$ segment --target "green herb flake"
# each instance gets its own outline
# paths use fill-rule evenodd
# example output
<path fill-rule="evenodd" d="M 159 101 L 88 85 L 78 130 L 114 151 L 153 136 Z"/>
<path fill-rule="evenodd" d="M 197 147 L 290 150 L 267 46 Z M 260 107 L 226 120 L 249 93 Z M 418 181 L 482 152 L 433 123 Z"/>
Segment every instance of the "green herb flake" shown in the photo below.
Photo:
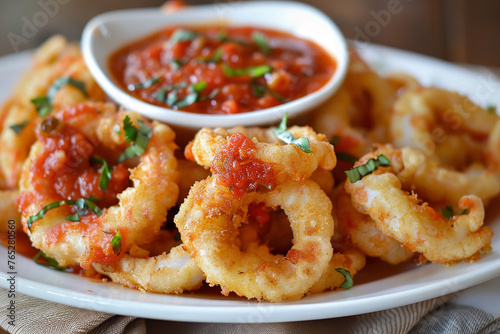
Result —
<path fill-rule="evenodd" d="M 208 85 L 206 81 L 202 81 L 200 82 L 199 82 L 190 86 L 190 90 L 193 92 L 201 93 L 202 92 L 206 89 L 207 85 Z"/>
<path fill-rule="evenodd" d="M 179 70 L 183 64 L 178 60 L 174 59 L 170 61 L 171 66 L 173 70 Z"/>
<path fill-rule="evenodd" d="M 465 209 L 461 212 L 461 215 L 467 215 L 468 213 L 468 209 L 467 208 Z"/>
<path fill-rule="evenodd" d="M 287 129 L 287 120 L 288 116 L 286 112 L 282 119 L 282 120 L 277 128 L 273 130 L 273 132 L 277 138 L 287 144 L 293 144 L 300 148 L 304 152 L 309 154 L 313 152 L 310 149 L 309 141 L 306 137 L 295 139 L 294 137 Z"/>
<path fill-rule="evenodd" d="M 123 121 L 124 125 L 123 128 L 127 142 L 132 142 L 132 144 L 128 147 L 126 149 L 118 159 L 119 163 L 129 158 L 137 156 L 141 156 L 145 151 L 152 133 L 152 129 L 146 125 L 142 120 L 138 120 L 138 129 L 133 125 L 128 115 L 127 115 Z"/>
<path fill-rule="evenodd" d="M 366 175 L 370 174 L 380 166 L 386 167 L 390 165 L 390 160 L 386 157 L 381 154 L 375 159 L 371 158 L 368 162 L 363 165 L 357 166 L 345 172 L 350 182 L 354 183 L 362 179 Z"/>
<path fill-rule="evenodd" d="M 176 29 L 170 38 L 169 41 L 173 43 L 190 41 L 195 39 L 198 35 L 198 33 L 189 30 L 181 29 Z"/>
<path fill-rule="evenodd" d="M 42 251 L 41 251 L 35 255 L 33 259 L 37 264 L 52 268 L 59 271 L 64 271 L 70 268 L 68 267 L 70 266 L 59 266 L 58 261 L 53 258 L 49 257 Z M 37 261 L 40 257 L 44 259 L 48 263 L 42 262 Z"/>
<path fill-rule="evenodd" d="M 113 250 L 114 253 L 116 254 L 120 252 L 122 245 L 122 240 L 120 231 L 118 231 L 113 238 L 112 237 L 111 243 Z"/>
<path fill-rule="evenodd" d="M 123 128 L 125 137 L 127 142 L 132 142 L 136 138 L 138 130 L 132 123 L 130 117 L 127 115 L 126 115 L 123 121 Z"/>
<path fill-rule="evenodd" d="M 174 104 L 179 108 L 184 108 L 193 104 L 198 100 L 199 94 L 198 92 L 194 92 L 187 95 L 181 100 L 178 101 Z"/>
<path fill-rule="evenodd" d="M 350 289 L 353 285 L 353 279 L 349 271 L 342 268 L 336 268 L 335 270 L 344 276 L 345 280 L 344 281 L 340 286 L 342 288 L 346 289 Z"/>
<path fill-rule="evenodd" d="M 251 67 L 243 68 L 232 69 L 227 66 L 228 65 L 222 64 L 222 68 L 224 72 L 225 75 L 229 77 L 235 76 L 239 76 L 248 74 L 250 77 L 255 78 L 259 77 L 263 75 L 272 71 L 273 69 L 271 66 L 267 65 L 260 65 Z"/>
<path fill-rule="evenodd" d="M 61 77 L 55 81 L 49 89 L 47 93 L 47 97 L 52 101 L 52 100 L 55 96 L 58 90 L 65 86 L 69 85 L 74 87 L 78 89 L 82 92 L 82 94 L 88 97 L 88 94 L 85 88 L 85 83 L 81 81 L 75 79 L 71 77 Z"/>
<path fill-rule="evenodd" d="M 345 152 L 336 152 L 336 155 L 338 159 L 349 163 L 354 164 L 358 159 L 350 154 Z"/>
<path fill-rule="evenodd" d="M 13 130 L 16 134 L 17 135 L 19 135 L 27 124 L 28 124 L 29 121 L 27 119 L 26 121 L 19 123 L 10 125 L 9 128 Z"/>
<path fill-rule="evenodd" d="M 268 93 L 272 96 L 278 100 L 283 103 L 289 102 L 290 100 L 283 97 L 279 94 L 272 90 L 264 86 L 259 84 L 254 80 L 251 81 L 252 93 L 254 97 L 261 98 L 266 92 Z"/>
<path fill-rule="evenodd" d="M 98 157 L 93 156 L 90 158 L 91 162 L 96 163 L 102 165 L 102 169 L 99 182 L 99 186 L 106 194 L 111 178 L 111 169 L 109 165 L 106 160 L 103 159 Z"/>
<path fill-rule="evenodd" d="M 336 146 L 340 140 L 340 137 L 338 136 L 333 136 L 330 141 L 330 145 L 331 144 L 334 146 Z"/>
<path fill-rule="evenodd" d="M 220 47 L 214 51 L 214 52 L 211 58 L 205 59 L 200 59 L 197 61 L 204 63 L 218 63 L 222 58 L 223 53 L 223 49 Z"/>
<path fill-rule="evenodd" d="M 160 77 L 153 77 L 155 78 L 151 78 L 143 82 L 142 82 L 132 85 L 132 90 L 137 89 L 145 89 L 149 88 L 160 81 Z"/>
<path fill-rule="evenodd" d="M 442 209 L 442 216 L 447 219 L 449 219 L 454 216 L 453 209 L 449 204 Z"/>
<path fill-rule="evenodd" d="M 30 100 L 35 106 L 36 110 L 40 117 L 43 117 L 49 114 L 52 109 L 52 104 L 48 97 L 44 96 L 34 98 Z"/>
<path fill-rule="evenodd" d="M 216 88 L 209 94 L 205 96 L 200 96 L 198 99 L 198 101 L 212 100 L 213 99 L 219 94 L 221 90 L 218 88 Z"/>
<path fill-rule="evenodd" d="M 265 36 L 262 33 L 258 32 L 254 32 L 252 35 L 252 37 L 253 41 L 257 44 L 262 52 L 263 53 L 267 55 L 271 53 L 271 49 L 269 46 Z"/>
<path fill-rule="evenodd" d="M 80 221 L 80 216 L 86 214 L 86 210 L 89 210 L 93 212 L 98 216 L 101 216 L 103 212 L 94 202 L 99 201 L 99 199 L 92 196 L 86 198 L 82 198 L 75 200 L 65 200 L 59 201 L 49 204 L 41 209 L 37 214 L 28 217 L 27 221 L 28 229 L 31 229 L 32 224 L 36 221 L 44 218 L 47 211 L 57 208 L 63 205 L 75 205 L 79 209 L 78 213 L 71 215 L 66 216 L 65 219 L 69 221 Z"/>
<path fill-rule="evenodd" d="M 497 106 L 492 105 L 488 105 L 486 109 L 489 112 L 487 113 L 492 113 L 492 114 L 496 113 L 497 108 L 495 107 Z"/>
<path fill-rule="evenodd" d="M 180 241 L 181 240 L 181 236 L 180 233 L 176 233 L 174 236 L 174 240 L 176 241 Z"/>
<path fill-rule="evenodd" d="M 76 213 L 72 215 L 67 215 L 65 218 L 66 221 L 77 222 L 79 222 L 81 220 L 80 215 L 80 213 Z"/>
<path fill-rule="evenodd" d="M 80 90 L 87 98 L 88 94 L 85 88 L 85 83 L 70 77 L 61 77 L 54 82 L 48 90 L 46 96 L 37 97 L 29 100 L 34 104 L 39 115 L 43 117 L 50 113 L 52 109 L 52 101 L 56 94 L 58 90 L 67 85 L 70 85 Z"/>
<path fill-rule="evenodd" d="M 178 95 L 177 91 L 174 90 L 167 94 L 166 100 L 165 102 L 168 106 L 172 107 L 175 106 L 178 100 Z"/>

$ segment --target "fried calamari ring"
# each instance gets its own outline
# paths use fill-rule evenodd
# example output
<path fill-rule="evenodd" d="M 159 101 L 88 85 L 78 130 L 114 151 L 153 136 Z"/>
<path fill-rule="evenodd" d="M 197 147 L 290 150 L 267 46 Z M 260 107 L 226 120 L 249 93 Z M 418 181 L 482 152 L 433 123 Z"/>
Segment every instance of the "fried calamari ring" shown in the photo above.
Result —
<path fill-rule="evenodd" d="M 183 203 L 175 220 L 184 244 L 205 274 L 210 285 L 220 285 L 225 296 L 232 291 L 241 296 L 276 302 L 283 300 L 291 300 L 301 298 L 319 278 L 328 265 L 332 255 L 331 237 L 333 233 L 333 220 L 331 216 L 331 203 L 318 185 L 309 180 L 299 183 L 290 179 L 273 190 L 265 193 L 252 192 L 243 194 L 241 198 L 236 198 L 228 187 L 219 185 L 213 176 L 193 185 L 188 197 Z M 248 208 L 251 203 L 262 203 L 271 208 L 281 207 L 288 216 L 293 232 L 293 246 L 285 256 L 269 254 L 262 256 L 253 252 L 243 253 L 238 245 L 239 227 L 247 218 Z"/>
<path fill-rule="evenodd" d="M 360 157 L 368 151 L 371 143 L 367 129 L 365 129 L 353 126 L 350 112 L 353 108 L 354 102 L 346 87 L 342 86 L 333 96 L 318 108 L 314 112 L 311 123 L 314 129 L 324 134 L 329 138 L 338 138 L 338 142 L 335 145 L 335 151 L 349 154 L 355 157 Z"/>
<path fill-rule="evenodd" d="M 34 247 L 41 249 L 49 256 L 56 259 L 60 265 L 79 264 L 84 268 L 89 268 L 92 262 L 109 263 L 118 260 L 117 252 L 126 252 L 133 243 L 140 245 L 155 238 L 166 218 L 167 210 L 174 205 L 178 195 L 178 180 L 177 163 L 173 153 L 176 148 L 174 141 L 175 133 L 167 126 L 154 121 L 151 126 L 143 124 L 150 131 L 150 138 L 143 154 L 138 157 L 116 164 L 120 153 L 135 143 L 127 143 L 124 133 L 132 130 L 130 126 L 141 129 L 140 116 L 130 112 L 117 112 L 113 104 L 81 104 L 61 110 L 41 123 L 37 133 L 38 140 L 34 145 L 24 166 L 20 184 L 21 193 L 19 203 L 25 231 L 29 235 Z M 86 202 L 86 207 L 82 208 L 71 205 L 61 205 L 50 210 L 42 209 L 47 205 L 61 201 L 98 198 L 94 203 L 101 206 L 102 212 L 100 216 L 90 211 L 92 203 Z M 100 177 L 104 170 L 102 160 L 98 165 L 92 164 L 91 157 L 105 158 L 110 167 L 109 187 L 106 192 L 102 189 Z M 121 247 L 116 248 L 111 239 L 121 234 Z M 79 214 L 80 221 L 68 221 L 65 216 Z M 125 132 L 126 115 L 131 121 Z M 33 216 L 39 219 L 31 220 L 31 229 L 27 221 Z M 127 166 L 132 168 L 127 172 Z"/>
<path fill-rule="evenodd" d="M 353 247 L 348 247 L 339 252 L 334 252 L 326 270 L 323 273 L 318 281 L 310 288 L 309 293 L 318 293 L 337 289 L 341 287 L 345 280 L 345 276 L 336 270 L 340 268 L 349 271 L 351 278 L 360 271 L 366 265 L 366 256 L 359 250 Z"/>
<path fill-rule="evenodd" d="M 378 257 L 384 261 L 394 265 L 408 260 L 413 257 L 413 253 L 404 248 L 397 240 L 383 233 L 377 227 L 376 223 L 368 216 L 357 211 L 352 205 L 350 196 L 346 193 L 343 184 L 335 189 L 332 200 L 335 224 L 335 233 L 338 233 L 365 254 L 372 257 Z"/>
<path fill-rule="evenodd" d="M 428 201 L 432 202 L 457 203 L 463 195 L 474 195 L 479 197 L 485 205 L 500 193 L 500 176 L 495 172 L 489 169 L 480 164 L 475 164 L 462 171 L 458 171 L 443 167 L 430 160 L 423 152 L 417 149 L 405 147 L 401 150 L 402 154 L 403 163 L 405 170 L 399 173 L 399 177 L 405 188 L 413 190 Z"/>
<path fill-rule="evenodd" d="M 62 77 L 70 77 L 84 84 L 85 94 L 79 89 L 71 85 L 65 85 L 59 88 L 52 99 L 52 109 L 56 110 L 74 104 L 90 100 L 95 101 L 104 101 L 104 94 L 90 74 L 85 65 L 83 58 L 77 45 L 68 43 L 62 36 L 56 35 L 44 43 L 35 53 L 32 67 L 18 84 L 9 100 L 5 106 L 5 117 L 2 117 L 3 121 L 2 131 L 0 135 L 0 168 L 5 176 L 7 187 L 12 188 L 17 188 L 23 162 L 28 155 L 30 147 L 36 139 L 34 130 L 39 117 L 34 104 L 31 100 L 45 96 L 56 80 Z M 18 133 L 10 127 L 20 127 Z"/>
<path fill-rule="evenodd" d="M 436 88 L 422 88 L 414 90 L 408 90 L 403 93 L 394 104 L 394 110 L 390 126 L 391 142 L 397 147 L 412 147 L 420 149 L 433 160 L 443 166 L 464 169 L 471 162 L 481 162 L 484 149 L 489 136 L 499 119 L 498 115 L 491 113 L 476 105 L 465 97 L 456 93 Z"/>
<path fill-rule="evenodd" d="M 129 254 L 123 255 L 118 262 L 105 265 L 94 263 L 93 267 L 101 274 L 108 276 L 113 282 L 118 283 L 131 288 L 137 288 L 142 291 L 147 291 L 161 293 L 174 293 L 179 294 L 185 291 L 198 289 L 202 284 L 204 280 L 204 274 L 196 263 L 184 249 L 180 241 L 174 243 L 174 237 L 177 232 L 162 230 L 160 240 L 153 242 L 158 245 L 161 240 L 161 247 L 164 251 L 157 255 L 152 254 L 147 250 L 133 245 Z M 151 248 L 148 244 L 144 248 Z"/>
<path fill-rule="evenodd" d="M 315 133 L 310 127 L 301 127 L 293 126 L 287 130 L 296 138 L 302 138 L 304 137 L 309 139 L 309 147 L 312 153 L 306 153 L 295 145 L 280 143 L 270 129 L 236 127 L 228 130 L 221 128 L 214 129 L 205 128 L 201 129 L 196 135 L 194 139 L 186 146 L 185 153 L 186 158 L 193 160 L 202 166 L 209 167 L 220 149 L 228 145 L 228 137 L 240 133 L 249 138 L 255 143 L 255 157 L 264 162 L 272 165 L 278 176 L 278 183 L 290 178 L 294 180 L 301 181 L 309 178 L 316 169 L 330 170 L 334 168 L 336 163 L 336 159 L 333 146 L 327 141 L 324 135 Z"/>
<path fill-rule="evenodd" d="M 352 126 L 356 128 L 368 129 L 371 137 L 374 142 L 387 142 L 388 136 L 387 131 L 391 116 L 391 112 L 396 96 L 396 91 L 389 82 L 374 71 L 366 64 L 353 48 L 350 53 L 350 58 L 349 71 L 344 82 L 344 85 L 350 94 L 354 107 L 350 117 Z"/>
<path fill-rule="evenodd" d="M 380 167 L 371 174 L 365 176 L 360 180 L 353 183 L 346 179 L 345 188 L 347 193 L 351 195 L 351 200 L 355 208 L 363 214 L 368 214 L 375 222 L 380 230 L 403 244 L 405 248 L 413 252 L 422 253 L 425 258 L 436 263 L 448 264 L 462 260 L 475 260 L 481 251 L 489 247 L 493 232 L 489 227 L 483 226 L 484 216 L 484 209 L 481 199 L 473 195 L 463 196 L 458 203 L 458 208 L 463 214 L 454 216 L 448 219 L 438 213 L 426 203 L 420 203 L 415 194 L 411 195 L 402 189 L 402 185 L 397 175 L 405 168 L 400 151 L 391 152 L 392 148 L 388 145 L 362 157 L 355 165 L 361 165 L 382 153 L 391 159 L 391 167 Z"/>

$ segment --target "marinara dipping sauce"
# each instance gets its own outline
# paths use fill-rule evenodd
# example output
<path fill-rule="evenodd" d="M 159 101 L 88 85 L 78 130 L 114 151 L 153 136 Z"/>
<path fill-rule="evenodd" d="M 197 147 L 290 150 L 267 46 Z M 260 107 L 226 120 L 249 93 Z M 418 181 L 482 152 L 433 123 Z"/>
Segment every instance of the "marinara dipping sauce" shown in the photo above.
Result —
<path fill-rule="evenodd" d="M 299 98 L 317 90 L 327 83 L 336 70 L 336 63 L 324 49 L 314 43 L 283 32 L 252 27 L 211 26 L 207 27 L 174 27 L 165 29 L 153 35 L 117 51 L 110 57 L 109 64 L 112 74 L 121 86 L 133 96 L 148 103 L 194 113 L 223 114 L 233 114 L 254 111 L 279 105 Z"/>

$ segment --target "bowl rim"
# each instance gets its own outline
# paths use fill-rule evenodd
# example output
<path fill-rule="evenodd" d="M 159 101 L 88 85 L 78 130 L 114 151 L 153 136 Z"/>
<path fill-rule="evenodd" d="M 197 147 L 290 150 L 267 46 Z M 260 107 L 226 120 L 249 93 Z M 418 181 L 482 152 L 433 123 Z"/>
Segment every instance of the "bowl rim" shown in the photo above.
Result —
<path fill-rule="evenodd" d="M 328 25 L 334 43 L 338 44 L 340 51 L 337 55 L 328 50 L 320 43 L 316 41 L 336 62 L 336 69 L 331 78 L 318 90 L 292 101 L 274 107 L 238 114 L 209 114 L 193 113 L 154 105 L 136 98 L 121 89 L 111 76 L 107 74 L 102 64 L 107 62 L 111 53 L 116 51 L 119 47 L 108 50 L 104 59 L 99 60 L 95 58 L 98 39 L 107 38 L 100 32 L 107 30 L 106 25 L 122 21 L 127 18 L 137 20 L 152 18 L 172 18 L 176 15 L 174 22 L 163 22 L 140 36 L 144 37 L 167 26 L 178 24 L 179 17 L 184 18 L 194 15 L 199 12 L 210 9 L 215 11 L 217 3 L 205 5 L 188 6 L 173 13 L 165 13 L 156 8 L 123 9 L 102 13 L 91 19 L 86 25 L 82 33 L 81 46 L 84 60 L 92 76 L 110 98 L 125 108 L 135 111 L 149 118 L 158 120 L 171 125 L 191 129 L 198 129 L 202 127 L 230 127 L 238 125 L 247 126 L 267 125 L 279 122 L 286 112 L 290 118 L 304 113 L 318 106 L 332 96 L 340 86 L 346 76 L 349 57 L 347 42 L 340 30 L 328 16 L 315 7 L 294 1 L 250 1 L 238 3 L 233 9 L 242 11 L 256 7 L 261 7 L 273 8 L 274 10 L 288 8 L 299 10 L 306 10 Z M 286 31 L 271 21 L 268 28 Z M 121 42 L 121 46 L 133 43 L 138 38 L 130 38 L 129 41 Z M 204 22 L 193 22 L 187 19 L 185 25 L 202 24 Z"/>

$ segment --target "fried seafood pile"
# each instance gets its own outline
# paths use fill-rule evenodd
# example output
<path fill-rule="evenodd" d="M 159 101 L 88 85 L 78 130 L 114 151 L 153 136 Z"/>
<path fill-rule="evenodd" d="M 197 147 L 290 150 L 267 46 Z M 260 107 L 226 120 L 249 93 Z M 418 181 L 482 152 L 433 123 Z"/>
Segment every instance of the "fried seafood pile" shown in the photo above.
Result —
<path fill-rule="evenodd" d="M 175 144 L 175 132 L 168 126 L 105 102 L 105 96 L 86 69 L 79 48 L 58 35 L 47 41 L 35 54 L 32 67 L 1 109 L 0 190 L 0 211 L 3 217 L 14 219 L 40 252 L 36 260 L 60 270 L 81 270 L 86 276 L 103 276 L 119 284 L 150 292 L 175 293 L 201 288 L 203 282 L 219 287 L 223 293 L 276 302 L 298 299 L 308 294 L 351 287 L 354 275 L 365 266 L 367 255 L 394 265 L 408 261 L 431 262 L 449 265 L 462 260 L 473 262 L 489 249 L 493 230 L 484 224 L 485 205 L 500 193 L 500 117 L 476 105 L 463 96 L 442 89 L 423 87 L 412 77 L 400 73 L 381 78 L 353 50 L 349 71 L 343 86 L 330 100 L 309 115 L 308 126 L 287 126 L 286 114 L 278 127 L 265 128 L 200 129 L 185 148 Z"/>

